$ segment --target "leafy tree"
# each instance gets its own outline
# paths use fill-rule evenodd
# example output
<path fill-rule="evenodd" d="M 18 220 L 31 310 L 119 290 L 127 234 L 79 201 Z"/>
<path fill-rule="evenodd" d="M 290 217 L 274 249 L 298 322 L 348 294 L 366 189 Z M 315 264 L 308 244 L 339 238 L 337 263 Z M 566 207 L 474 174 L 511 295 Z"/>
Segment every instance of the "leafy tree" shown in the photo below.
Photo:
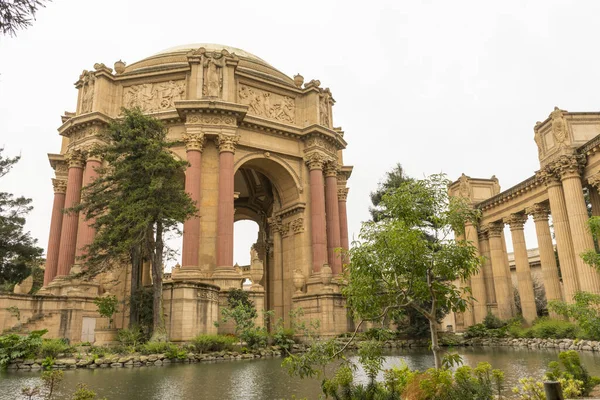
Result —
<path fill-rule="evenodd" d="M 109 295 L 107 296 L 102 296 L 94 299 L 94 303 L 97 307 L 98 313 L 102 316 L 109 319 L 109 324 L 108 326 L 109 330 L 112 326 L 113 320 L 113 315 L 117 312 L 118 300 L 115 295 Z"/>
<path fill-rule="evenodd" d="M 436 369 L 441 367 L 437 329 L 438 310 L 442 308 L 454 311 L 465 311 L 470 295 L 470 288 L 458 288 L 454 282 L 467 279 L 481 267 L 475 247 L 467 241 L 453 239 L 453 233 L 464 233 L 464 222 L 477 220 L 478 215 L 463 198 L 448 197 L 448 181 L 444 175 L 433 175 L 425 179 L 405 181 L 396 189 L 384 194 L 380 203 L 386 214 L 386 218 L 363 223 L 359 237 L 350 251 L 350 263 L 346 271 L 348 284 L 344 291 L 351 309 L 361 320 L 382 320 L 405 308 L 411 308 L 423 315 L 429 321 L 432 347 Z"/>
<path fill-rule="evenodd" d="M 91 151 L 91 154 L 103 157 L 107 165 L 98 169 L 98 178 L 83 189 L 81 204 L 70 211 L 82 211 L 87 220 L 94 220 L 93 225 L 97 233 L 92 244 L 88 246 L 85 258 L 86 269 L 85 274 L 92 276 L 110 268 L 123 261 L 129 261 L 132 267 L 132 276 L 139 276 L 143 260 L 148 259 L 151 263 L 153 287 L 153 341 L 167 340 L 163 309 L 162 294 L 163 265 L 165 249 L 164 237 L 168 232 L 176 231 L 179 223 L 196 214 L 197 210 L 194 203 L 184 189 L 183 177 L 188 162 L 175 160 L 168 150 L 169 144 L 166 140 L 166 127 L 156 119 L 145 115 L 138 109 L 128 110 L 123 108 L 123 117 L 111 123 L 107 130 L 100 135 L 104 143 Z"/>
<path fill-rule="evenodd" d="M 384 180 L 378 184 L 378 189 L 370 193 L 372 205 L 369 209 L 371 216 L 374 221 L 378 221 L 388 216 L 385 210 L 382 206 L 382 201 L 385 194 L 396 189 L 406 182 L 412 180 L 405 173 L 400 163 L 398 163 L 391 171 L 387 172 Z"/>
<path fill-rule="evenodd" d="M 36 246 L 37 241 L 31 237 L 30 233 L 23 230 L 26 221 L 25 217 L 32 210 L 31 199 L 23 197 L 15 197 L 11 194 L 6 192 L 0 192 L 0 285 L 15 284 L 29 276 L 32 267 L 39 265 L 42 249 Z M 4 177 L 18 161 L 20 157 L 7 158 L 2 155 L 4 149 L 0 148 L 0 178 Z"/>
<path fill-rule="evenodd" d="M 42 7 L 45 7 L 45 2 L 50 0 L 0 0 L 0 30 L 4 36 L 5 35 L 15 36 L 18 29 L 23 29 L 32 25 L 32 20 L 34 20 L 36 12 Z"/>

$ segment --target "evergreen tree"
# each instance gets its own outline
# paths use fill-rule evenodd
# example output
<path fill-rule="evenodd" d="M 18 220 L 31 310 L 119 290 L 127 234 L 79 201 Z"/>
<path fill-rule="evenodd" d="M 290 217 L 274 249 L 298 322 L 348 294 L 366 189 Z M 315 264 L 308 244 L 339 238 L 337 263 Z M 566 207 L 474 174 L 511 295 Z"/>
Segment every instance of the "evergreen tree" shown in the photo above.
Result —
<path fill-rule="evenodd" d="M 412 179 L 406 175 L 400 163 L 397 163 L 395 167 L 391 171 L 387 172 L 384 180 L 378 184 L 378 189 L 370 193 L 371 202 L 373 206 L 369 208 L 371 216 L 374 221 L 378 221 L 388 216 L 385 209 L 381 204 L 384 195 L 389 192 L 396 189 L 406 182 Z"/>
<path fill-rule="evenodd" d="M 83 189 L 81 204 L 73 209 L 82 211 L 87 220 L 94 220 L 93 225 L 97 233 L 92 244 L 86 249 L 85 264 L 85 274 L 93 276 L 123 261 L 128 261 L 132 268 L 132 285 L 139 283 L 140 271 L 144 258 L 151 262 L 153 289 L 153 341 L 167 340 L 162 299 L 162 284 L 165 247 L 164 238 L 168 231 L 177 231 L 177 224 L 196 214 L 197 210 L 192 200 L 184 190 L 184 175 L 187 162 L 175 160 L 168 150 L 169 144 L 166 140 L 166 129 L 160 121 L 144 115 L 139 109 L 123 109 L 123 118 L 113 122 L 101 136 L 104 143 L 92 150 L 90 154 L 102 156 L 107 165 L 98 170 L 98 178 Z"/>
<path fill-rule="evenodd" d="M 43 249 L 36 246 L 37 241 L 24 229 L 26 215 L 32 210 L 31 199 L 23 197 L 15 197 L 11 194 L 6 192 L 0 192 L 0 285 L 6 287 L 20 282 L 30 274 L 32 266 L 39 265 Z M 0 148 L 0 178 L 4 177 L 19 160 L 19 156 L 11 158 L 4 157 L 2 153 L 4 149 Z"/>

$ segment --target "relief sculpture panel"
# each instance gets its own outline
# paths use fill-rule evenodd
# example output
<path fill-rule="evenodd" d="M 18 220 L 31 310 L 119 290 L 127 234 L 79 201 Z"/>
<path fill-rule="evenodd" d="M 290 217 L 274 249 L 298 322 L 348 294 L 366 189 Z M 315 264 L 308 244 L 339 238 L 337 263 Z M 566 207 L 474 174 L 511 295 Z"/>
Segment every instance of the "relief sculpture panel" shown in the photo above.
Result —
<path fill-rule="evenodd" d="M 179 81 L 172 81 L 157 83 L 149 83 L 129 86 L 124 89 L 123 105 L 127 108 L 140 107 L 144 112 L 159 111 L 174 108 L 174 101 L 185 99 L 185 80 Z"/>
<path fill-rule="evenodd" d="M 295 102 L 294 98 L 273 93 L 254 88 L 244 85 L 240 85 L 238 92 L 238 99 L 239 103 L 249 106 L 248 113 L 266 118 L 288 123 L 295 123 Z"/>

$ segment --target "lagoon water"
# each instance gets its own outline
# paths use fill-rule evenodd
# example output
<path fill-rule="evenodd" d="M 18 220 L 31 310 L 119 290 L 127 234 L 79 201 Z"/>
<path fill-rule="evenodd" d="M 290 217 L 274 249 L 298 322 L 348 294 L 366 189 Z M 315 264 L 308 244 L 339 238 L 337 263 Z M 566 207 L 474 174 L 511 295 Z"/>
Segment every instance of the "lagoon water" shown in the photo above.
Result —
<path fill-rule="evenodd" d="M 98 394 L 98 398 L 105 397 L 109 400 L 124 400 L 139 399 L 148 400 L 181 399 L 217 399 L 221 400 L 238 399 L 244 400 L 291 399 L 293 394 L 298 398 L 317 399 L 320 393 L 320 382 L 315 379 L 301 379 L 289 376 L 281 366 L 282 359 L 277 358 L 254 360 L 207 362 L 192 364 L 172 364 L 160 367 L 116 368 L 65 370 L 65 377 L 57 398 L 69 398 L 67 394 L 74 391 L 78 383 L 85 383 Z M 551 350 L 534 350 L 501 347 L 497 348 L 460 348 L 456 349 L 467 365 L 475 366 L 479 362 L 486 361 L 505 372 L 508 388 L 513 387 L 522 376 L 542 377 L 548 362 L 556 360 L 558 352 Z M 21 387 L 39 384 L 40 372 L 1 371 L 0 376 L 0 400 L 11 400 L 20 398 Z M 433 358 L 427 349 L 409 349 L 387 352 L 385 368 L 406 363 L 410 368 L 423 370 L 433 366 Z M 600 353 L 582 352 L 580 358 L 593 375 L 600 375 Z M 364 380 L 364 374 L 358 369 L 357 380 Z"/>

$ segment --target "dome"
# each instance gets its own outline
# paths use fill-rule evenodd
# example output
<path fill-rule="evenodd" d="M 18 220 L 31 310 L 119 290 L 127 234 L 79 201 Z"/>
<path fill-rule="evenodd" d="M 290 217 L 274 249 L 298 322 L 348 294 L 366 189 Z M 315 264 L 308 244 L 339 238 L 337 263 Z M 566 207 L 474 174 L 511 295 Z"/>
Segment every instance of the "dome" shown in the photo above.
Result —
<path fill-rule="evenodd" d="M 193 50 L 203 47 L 209 52 L 226 50 L 230 53 L 234 53 L 239 59 L 238 69 L 268 79 L 294 86 L 293 80 L 288 76 L 273 67 L 268 63 L 262 59 L 252 54 L 241 49 L 225 45 L 205 43 L 195 43 L 172 47 L 161 51 L 151 56 L 128 65 L 125 70 L 125 74 L 134 74 L 188 66 L 187 57 L 187 53 Z"/>

